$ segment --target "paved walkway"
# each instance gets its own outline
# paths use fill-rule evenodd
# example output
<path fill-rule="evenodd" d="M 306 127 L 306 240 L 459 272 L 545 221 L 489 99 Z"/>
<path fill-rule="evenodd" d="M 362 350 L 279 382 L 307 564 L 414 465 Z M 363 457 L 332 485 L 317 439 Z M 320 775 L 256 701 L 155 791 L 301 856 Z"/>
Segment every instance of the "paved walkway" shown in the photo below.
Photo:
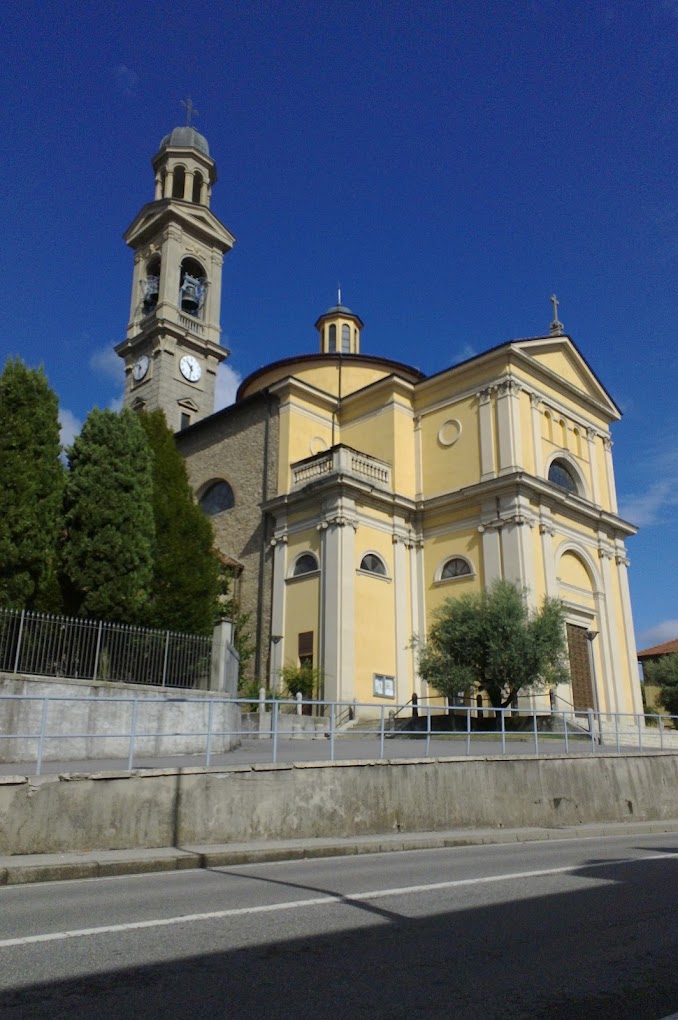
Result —
<path fill-rule="evenodd" d="M 537 748 L 532 734 L 506 734 L 506 755 L 531 755 L 613 753 L 617 750 L 615 740 L 610 740 L 600 745 L 591 742 L 590 737 L 570 738 L 567 750 L 563 738 L 556 735 L 539 734 Z M 430 738 L 429 757 L 470 756 L 479 757 L 502 755 L 500 737 L 489 734 L 474 736 L 467 745 L 466 734 L 436 734 Z M 287 763 L 326 760 L 332 760 L 332 742 L 324 736 L 318 739 L 279 737 L 277 744 L 277 761 Z M 237 749 L 226 753 L 211 755 L 209 766 L 269 763 L 273 760 L 273 743 L 271 739 L 245 738 Z M 350 732 L 337 736 L 334 743 L 334 760 L 381 760 L 380 737 Z M 43 761 L 42 774 L 63 774 L 80 772 L 128 770 L 128 758 L 108 758 L 56 761 Z M 426 740 L 423 734 L 409 737 L 387 737 L 384 742 L 384 760 L 398 760 L 406 758 L 420 758 L 425 755 Z M 134 769 L 200 767 L 206 765 L 205 754 L 135 759 Z M 36 761 L 0 764 L 0 775 L 35 775 Z M 638 752 L 638 743 L 628 740 L 620 745 L 622 752 Z M 645 747 L 649 753 L 659 751 L 658 747 Z"/>
<path fill-rule="evenodd" d="M 228 866 L 275 861 L 478 845 L 528 842 L 538 840 L 558 840 L 678 832 L 678 819 L 659 822 L 608 823 L 557 828 L 501 829 L 459 829 L 428 833 L 394 833 L 334 838 L 254 842 L 247 844 L 193 845 L 178 847 L 113 851 L 93 851 L 84 853 L 0 856 L 0 886 L 63 880 Z"/>

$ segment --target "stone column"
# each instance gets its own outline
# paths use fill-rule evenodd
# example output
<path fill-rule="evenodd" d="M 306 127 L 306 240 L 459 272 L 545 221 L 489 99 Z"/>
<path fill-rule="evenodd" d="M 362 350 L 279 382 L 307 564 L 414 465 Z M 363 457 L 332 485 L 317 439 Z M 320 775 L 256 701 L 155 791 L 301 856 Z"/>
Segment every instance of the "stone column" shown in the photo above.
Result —
<path fill-rule="evenodd" d="M 558 584 L 555 565 L 554 545 L 553 540 L 556 533 L 556 529 L 551 518 L 550 511 L 542 507 L 540 513 L 540 520 L 539 529 L 541 537 L 541 542 L 544 577 L 546 596 L 553 597 L 558 597 Z"/>
<path fill-rule="evenodd" d="M 478 531 L 482 537 L 483 563 L 483 575 L 484 586 L 488 586 L 495 580 L 503 577 L 500 537 L 501 524 L 494 515 L 492 519 L 478 525 Z"/>
<path fill-rule="evenodd" d="M 422 450 L 422 419 L 421 415 L 414 416 L 414 438 L 415 460 L 415 499 L 423 499 L 423 473 Z"/>
<path fill-rule="evenodd" d="M 614 680 L 623 676 L 624 670 L 621 655 L 621 643 L 614 610 L 615 594 L 613 586 L 612 569 L 612 550 L 605 548 L 599 548 L 599 554 L 601 562 L 602 588 L 604 599 L 600 606 L 600 625 L 605 637 L 605 657 L 609 663 L 609 681 L 603 685 L 603 692 L 605 696 L 605 711 L 625 711 L 624 706 L 618 703 L 617 686 Z M 615 697 L 611 698 L 608 683 L 614 692 Z M 628 711 L 634 711 L 634 706 L 628 706 Z M 600 704 L 601 711 L 604 705 Z"/>
<path fill-rule="evenodd" d="M 354 697 L 355 687 L 354 636 L 355 614 L 354 604 L 355 560 L 355 525 L 343 513 L 335 511 L 319 525 L 323 544 L 322 584 L 323 598 L 322 627 L 322 667 L 325 677 L 325 696 L 327 700 L 351 701 Z"/>
<path fill-rule="evenodd" d="M 543 477 L 544 472 L 542 430 L 541 425 L 541 413 L 540 409 L 542 402 L 542 398 L 534 393 L 530 393 L 532 436 L 534 455 L 534 468 L 536 477 Z"/>
<path fill-rule="evenodd" d="M 497 425 L 499 460 L 499 474 L 508 473 L 520 468 L 522 460 L 520 434 L 519 405 L 520 386 L 512 379 L 507 379 L 498 386 L 497 407 Z"/>
<path fill-rule="evenodd" d="M 631 692 L 631 710 L 637 714 L 643 713 L 642 698 L 637 665 L 637 652 L 634 632 L 627 570 L 630 564 L 623 547 L 616 553 L 616 574 L 619 588 L 622 612 L 624 623 L 624 643 L 625 655 L 629 668 L 629 680 Z"/>
<path fill-rule="evenodd" d="M 194 176 L 194 170 L 186 170 L 184 184 L 184 193 L 183 197 L 187 202 L 192 200 Z"/>
<path fill-rule="evenodd" d="M 224 619 L 216 623 L 213 629 L 211 671 L 209 691 L 221 692 L 231 697 L 237 696 L 237 677 L 235 684 L 227 685 L 227 679 L 226 666 L 229 647 L 233 644 L 233 622 Z M 231 685 L 231 689 L 226 688 Z"/>
<path fill-rule="evenodd" d="M 494 448 L 492 413 L 492 389 L 488 387 L 476 393 L 479 403 L 480 454 L 481 460 L 481 480 L 486 480 L 495 477 Z"/>
<path fill-rule="evenodd" d="M 587 427 L 586 432 L 588 445 L 591 485 L 591 496 L 592 502 L 598 506 L 601 505 L 600 489 L 597 469 L 596 448 L 596 441 L 598 434 L 594 428 Z"/>
<path fill-rule="evenodd" d="M 277 690 L 280 682 L 279 678 L 284 659 L 285 643 L 284 639 L 285 629 L 285 582 L 287 571 L 287 536 L 284 532 L 276 535 L 270 542 L 273 549 L 271 625 L 271 637 L 269 686 L 271 690 Z"/>
<path fill-rule="evenodd" d="M 606 436 L 603 440 L 604 446 L 608 493 L 610 504 L 610 510 L 614 513 L 618 512 L 615 480 L 612 453 L 613 441 Z"/>
<path fill-rule="evenodd" d="M 407 575 L 406 538 L 400 535 L 393 535 L 394 549 L 394 561 L 393 582 L 395 621 L 395 652 L 396 674 L 396 701 L 407 701 L 411 695 L 412 679 L 410 675 L 408 657 L 409 635 L 407 631 Z"/>

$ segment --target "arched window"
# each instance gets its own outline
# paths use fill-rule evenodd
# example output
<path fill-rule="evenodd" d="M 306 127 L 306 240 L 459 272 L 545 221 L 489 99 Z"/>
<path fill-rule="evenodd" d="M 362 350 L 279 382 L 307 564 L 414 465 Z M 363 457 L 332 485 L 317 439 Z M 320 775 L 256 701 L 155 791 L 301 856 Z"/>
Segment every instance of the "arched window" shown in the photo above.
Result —
<path fill-rule="evenodd" d="M 461 557 L 452 557 L 444 563 L 440 575 L 440 580 L 445 580 L 473 574 L 472 573 L 471 566 L 467 560 Z"/>
<path fill-rule="evenodd" d="M 555 485 L 569 492 L 577 494 L 579 489 L 576 479 L 571 469 L 564 460 L 556 459 L 550 464 L 548 475 L 548 480 Z"/>
<path fill-rule="evenodd" d="M 318 562 L 315 556 L 310 553 L 304 553 L 298 557 L 294 565 L 292 576 L 296 577 L 313 572 L 318 570 Z"/>
<path fill-rule="evenodd" d="M 341 342 L 341 350 L 342 354 L 350 353 L 350 327 L 347 323 L 342 325 Z"/>
<path fill-rule="evenodd" d="M 196 259 L 188 257 L 182 261 L 180 271 L 179 304 L 181 311 L 187 314 L 201 317 L 207 289 L 207 281 L 203 267 Z"/>
<path fill-rule="evenodd" d="M 336 352 L 336 324 L 329 325 L 329 330 L 328 351 L 332 353 Z"/>
<path fill-rule="evenodd" d="M 373 553 L 369 553 L 362 557 L 360 565 L 360 570 L 376 574 L 382 576 L 387 576 L 387 573 L 385 565 L 382 559 L 377 555 Z"/>
<path fill-rule="evenodd" d="M 196 171 L 193 176 L 193 180 L 192 201 L 197 204 L 200 203 L 203 178 L 200 172 Z"/>
<path fill-rule="evenodd" d="M 172 197 L 183 199 L 184 195 L 185 181 L 185 168 L 182 166 L 176 166 L 174 170 L 173 179 L 173 184 Z"/>
<path fill-rule="evenodd" d="M 203 494 L 199 501 L 201 507 L 208 516 L 212 516 L 233 508 L 235 504 L 233 491 L 230 485 L 227 481 L 221 480 L 211 484 Z"/>
<path fill-rule="evenodd" d="M 148 261 L 146 269 L 146 278 L 142 281 L 143 297 L 143 311 L 145 315 L 150 314 L 156 307 L 158 300 L 161 265 L 161 260 L 159 255 L 155 255 Z"/>

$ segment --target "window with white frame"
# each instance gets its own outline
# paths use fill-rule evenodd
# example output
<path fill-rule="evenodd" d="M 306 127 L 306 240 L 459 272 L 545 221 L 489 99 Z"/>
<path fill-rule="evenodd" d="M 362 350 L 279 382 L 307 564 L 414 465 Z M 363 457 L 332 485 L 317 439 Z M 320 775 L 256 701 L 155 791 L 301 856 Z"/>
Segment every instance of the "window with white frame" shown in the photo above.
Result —
<path fill-rule="evenodd" d="M 440 571 L 439 580 L 444 581 L 472 575 L 473 571 L 471 565 L 468 560 L 460 556 L 454 556 L 445 561 Z"/>
<path fill-rule="evenodd" d="M 381 557 L 374 553 L 367 553 L 362 557 L 359 570 L 369 573 L 375 574 L 384 577 L 388 576 L 385 564 Z"/>
<path fill-rule="evenodd" d="M 292 574 L 293 578 L 317 571 L 319 569 L 316 557 L 311 553 L 304 553 L 298 557 L 294 564 Z"/>
<path fill-rule="evenodd" d="M 386 675 L 376 674 L 373 675 L 373 693 L 375 697 L 381 697 L 395 699 L 395 677 Z"/>

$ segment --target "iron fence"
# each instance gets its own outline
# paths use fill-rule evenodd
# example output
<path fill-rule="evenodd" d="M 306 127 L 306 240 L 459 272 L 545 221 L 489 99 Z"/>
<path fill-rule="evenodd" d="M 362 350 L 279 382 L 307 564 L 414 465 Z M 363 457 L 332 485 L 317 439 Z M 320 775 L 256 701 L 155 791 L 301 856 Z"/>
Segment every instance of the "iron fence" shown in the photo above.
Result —
<path fill-rule="evenodd" d="M 33 675 L 94 680 L 104 680 L 163 687 L 200 688 L 209 686 L 212 651 L 211 638 L 88 619 L 72 618 L 23 610 L 0 609 L 0 671 Z"/>
<path fill-rule="evenodd" d="M 247 764 L 266 762 L 417 759 L 479 755 L 554 755 L 678 751 L 678 716 L 651 716 L 557 710 L 486 709 L 434 706 L 384 706 L 354 702 L 307 702 L 300 699 L 242 699 L 208 696 L 161 696 L 150 692 L 143 696 L 72 697 L 68 696 L 0 695 L 0 770 L 5 773 L 18 770 L 40 773 L 47 767 L 61 772 L 82 771 L 96 763 L 98 768 L 134 769 L 143 761 L 145 767 Z"/>

